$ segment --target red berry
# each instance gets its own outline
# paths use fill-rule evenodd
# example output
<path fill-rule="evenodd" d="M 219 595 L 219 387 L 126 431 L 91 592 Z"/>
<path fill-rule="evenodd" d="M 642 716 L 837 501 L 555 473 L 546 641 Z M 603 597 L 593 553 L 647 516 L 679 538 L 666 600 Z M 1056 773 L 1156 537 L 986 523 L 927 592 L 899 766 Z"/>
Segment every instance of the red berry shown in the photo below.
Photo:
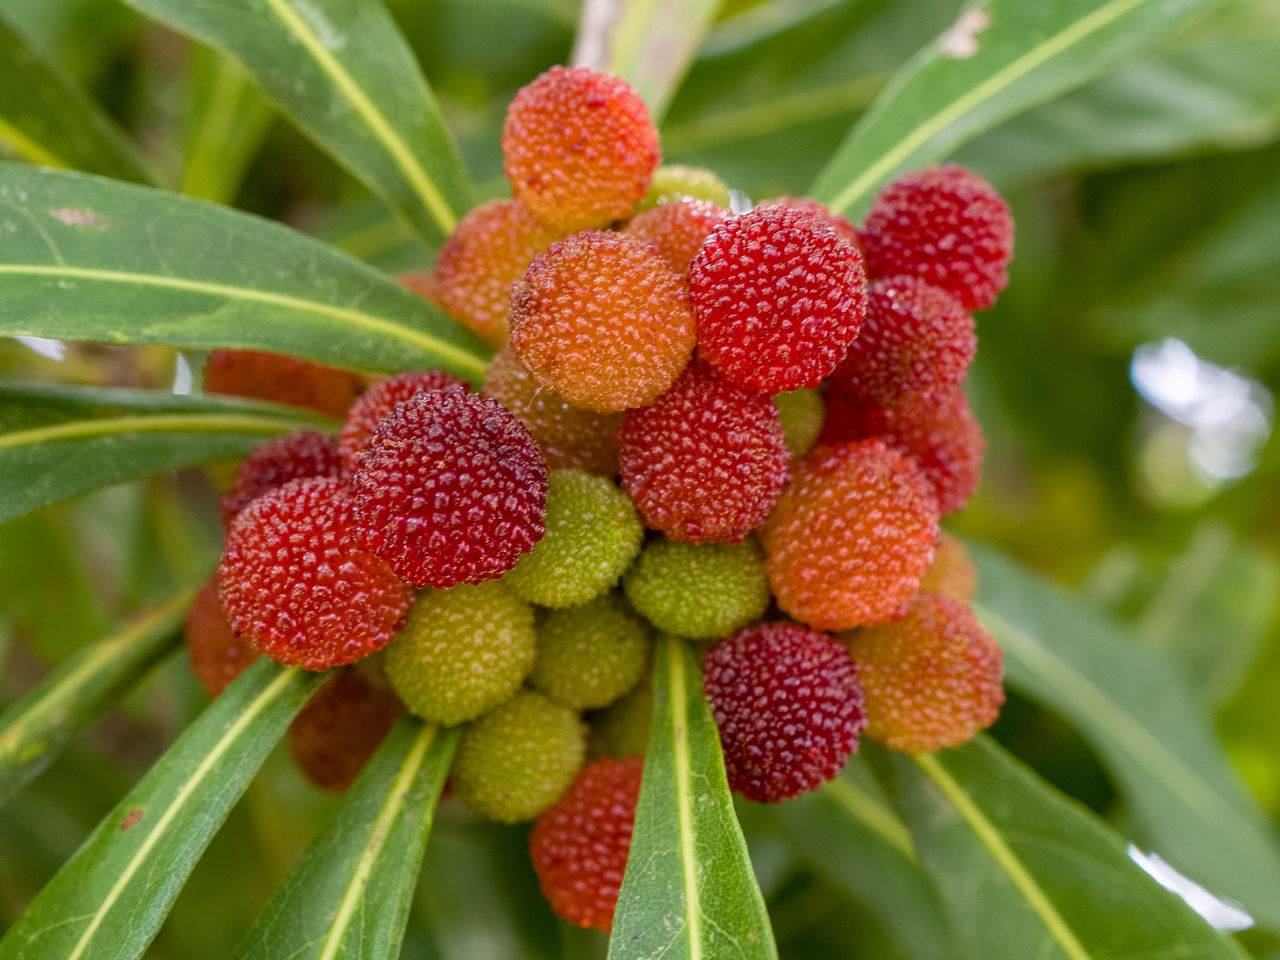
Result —
<path fill-rule="evenodd" d="M 362 389 L 362 381 L 352 372 L 279 354 L 244 350 L 216 350 L 209 355 L 204 366 L 203 389 L 206 393 L 239 396 L 316 410 L 335 418 L 341 418 Z"/>
<path fill-rule="evenodd" d="M 670 389 L 649 406 L 630 412 L 618 433 L 622 482 L 649 527 L 663 531 L 670 539 L 687 542 L 740 542 L 749 530 L 762 526 L 787 480 L 789 454 L 776 408 L 767 396 L 740 388 L 721 379 L 708 365 L 698 362 L 692 363 Z"/>
<path fill-rule="evenodd" d="M 417 587 L 449 588 L 459 583 L 478 583 L 500 577 L 543 536 L 548 475 L 546 462 L 524 426 L 497 401 L 457 391 L 419 393 L 396 407 L 379 425 L 350 481 L 357 521 L 364 529 L 365 544 L 401 577 Z"/>
<path fill-rule="evenodd" d="M 566 232 L 601 227 L 627 216 L 645 195 L 660 157 L 658 135 L 643 100 L 626 82 L 610 75 L 584 68 L 564 68 L 557 65 L 520 90 L 508 108 L 502 136 L 504 167 L 515 196 L 543 221 Z"/>
<path fill-rule="evenodd" d="M 584 768 L 564 796 L 539 816 L 530 835 L 530 853 L 544 895 L 557 915 L 581 927 L 591 927 L 607 933 L 611 928 L 618 897 L 627 864 L 643 767 L 642 757 L 632 757 L 622 761 L 603 757 Z"/>
<path fill-rule="evenodd" d="M 355 402 L 348 412 L 340 434 L 341 467 L 348 472 L 354 471 L 358 465 L 365 446 L 374 433 L 379 421 L 394 411 L 397 404 L 406 401 L 420 392 L 454 390 L 467 392 L 468 386 L 453 375 L 443 371 L 432 371 L 403 373 L 376 383 Z"/>
<path fill-rule="evenodd" d="M 625 232 L 648 246 L 663 257 L 674 271 L 682 276 L 687 275 L 692 261 L 714 228 L 725 221 L 730 215 L 710 201 L 687 198 L 676 200 L 669 200 L 635 216 L 626 226 Z"/>
<path fill-rule="evenodd" d="M 835 367 L 857 335 L 866 310 L 866 293 L 860 253 L 831 226 L 806 212 L 776 207 L 760 207 L 717 226 L 690 267 L 689 289 L 697 321 L 698 352 L 727 379 L 745 388 L 771 394 L 818 385 Z"/>
<path fill-rule="evenodd" d="M 246 640 L 237 637 L 227 619 L 218 596 L 217 581 L 214 575 L 197 593 L 185 620 L 184 636 L 191 669 L 210 697 L 216 697 L 247 667 L 260 655 Z"/>
<path fill-rule="evenodd" d="M 850 221 L 819 202 L 809 198 L 780 197 L 774 200 L 767 201 L 761 206 L 774 206 L 804 212 L 817 217 L 835 228 L 841 236 L 855 246 L 860 247 L 857 229 Z"/>
<path fill-rule="evenodd" d="M 841 772 L 866 723 L 858 672 L 843 645 L 828 636 L 793 623 L 768 623 L 743 629 L 710 647 L 703 656 L 703 687 L 719 730 L 730 787 L 751 801 L 778 802 L 818 788 Z"/>
<path fill-rule="evenodd" d="M 351 519 L 350 502 L 339 480 L 330 477 L 291 481 L 250 503 L 232 522 L 218 574 L 221 600 L 233 628 L 274 661 L 318 671 L 353 662 L 388 644 L 400 629 L 414 592 L 381 560 L 364 549 Z"/>
<path fill-rule="evenodd" d="M 875 279 L 909 273 L 954 295 L 968 311 L 990 308 L 1008 281 L 1007 266 L 1012 256 L 1013 226 L 1009 209 L 995 189 L 979 176 L 955 165 L 945 165 L 905 174 L 884 188 L 874 202 L 861 234 L 868 274 Z"/>
<path fill-rule="evenodd" d="M 390 690 L 372 685 L 353 668 L 339 671 L 323 685 L 297 715 L 288 730 L 288 746 L 295 763 L 311 782 L 322 789 L 335 793 L 345 793 L 403 713 L 403 706 Z"/>
<path fill-rule="evenodd" d="M 255 498 L 292 480 L 313 477 L 339 477 L 341 472 L 337 438 L 310 431 L 298 431 L 261 444 L 240 464 L 230 487 L 218 500 L 224 527 L 229 526 L 236 515 Z"/>

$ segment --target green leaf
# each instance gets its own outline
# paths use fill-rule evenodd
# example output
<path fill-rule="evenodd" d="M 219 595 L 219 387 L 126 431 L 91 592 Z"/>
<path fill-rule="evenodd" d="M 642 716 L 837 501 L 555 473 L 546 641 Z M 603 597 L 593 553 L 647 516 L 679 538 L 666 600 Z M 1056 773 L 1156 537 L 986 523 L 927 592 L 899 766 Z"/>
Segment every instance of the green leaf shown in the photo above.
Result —
<path fill-rule="evenodd" d="M 212 461 L 242 457 L 268 438 L 300 428 L 315 428 L 328 422 L 292 408 L 217 397 L 186 397 L 155 391 L 98 388 L 44 387 L 0 383 L 0 522 L 87 491 L 160 472 Z"/>
<path fill-rule="evenodd" d="M 1280 927 L 1280 844 L 1261 810 L 1244 791 L 1214 737 L 1198 698 L 1165 659 L 1063 592 L 987 548 L 970 545 L 980 573 L 977 615 L 1005 649 L 1006 681 L 1070 721 L 1094 747 L 1122 789 L 1147 842 L 1168 862 L 1210 891 L 1242 904 L 1259 922 Z"/>
<path fill-rule="evenodd" d="M 0 18 L 0 62 L 5 64 L 4 83 L 0 95 L 0 143 L 30 162 L 48 166 L 76 169 L 121 179 L 149 182 L 151 178 L 125 137 L 96 105 L 92 104 L 61 69 L 39 56 Z"/>
<path fill-rule="evenodd" d="M 185 194 L 219 203 L 229 203 L 235 198 L 245 171 L 269 129 L 273 115 L 271 110 L 245 70 L 238 62 L 207 47 L 195 43 L 189 45 L 184 98 L 184 134 L 181 191 Z"/>
<path fill-rule="evenodd" d="M 440 110 L 411 52 L 380 0 L 221 0 L 217 3 L 192 3 L 187 0 L 127 0 L 133 6 L 184 33 L 219 48 L 243 63 L 268 95 L 307 134 L 402 215 L 427 239 L 438 243 L 452 231 L 459 217 L 470 207 L 470 186 L 456 146 L 444 125 Z"/>
<path fill-rule="evenodd" d="M 1122 960 L 1159 957 L 1244 958 L 1244 954 L 1181 901 L 1150 878 L 1128 855 L 1125 842 L 1083 807 L 1058 793 L 984 736 L 962 748 L 911 757 L 895 755 L 892 768 L 897 797 L 923 859 L 939 882 L 961 956 L 1053 960 Z"/>
<path fill-rule="evenodd" d="M 153 609 L 141 613 L 118 632 L 79 651 L 0 716 L 0 804 L 39 774 L 66 744 L 99 716 L 179 642 L 181 621 L 195 591 L 186 588 Z"/>
<path fill-rule="evenodd" d="M 858 122 L 812 186 L 813 196 L 845 214 L 859 213 L 869 201 L 872 190 L 899 171 L 926 165 L 1010 116 L 1079 85 L 1152 46 L 1213 5 L 1214 0 L 1072 0 L 1049 4 L 1030 4 L 1016 0 L 993 0 L 964 9 L 955 25 L 905 65 L 867 113 Z"/>
<path fill-rule="evenodd" d="M 40 892 L 0 942 L 0 960 L 129 960 L 143 955 L 197 860 L 297 711 L 324 676 L 260 660 L 252 665 L 215 701 L 150 770 L 140 783 L 107 815 L 75 855 Z"/>
<path fill-rule="evenodd" d="M 652 725 L 627 868 L 618 901 L 609 949 L 610 960 L 638 960 L 660 956 L 669 960 L 745 960 L 778 957 L 762 897 L 754 875 L 727 784 L 718 732 L 702 691 L 700 673 L 689 643 L 667 634 L 658 642 L 654 666 L 654 704 Z"/>
<path fill-rule="evenodd" d="M 238 960 L 277 960 L 281 958 L 327 960 L 344 955 L 368 960 L 393 960 L 398 956 L 420 864 L 457 741 L 457 728 L 445 731 L 406 715 L 396 726 L 348 792 L 344 802 L 287 877 L 236 952 Z"/>
<path fill-rule="evenodd" d="M 232 347 L 275 351 L 342 366 L 389 372 L 440 366 L 473 381 L 482 376 L 487 348 L 447 316 L 378 271 L 311 238 L 260 218 L 178 195 L 77 175 L 37 170 L 18 164 L 0 164 L 0 334 L 196 347 Z"/>

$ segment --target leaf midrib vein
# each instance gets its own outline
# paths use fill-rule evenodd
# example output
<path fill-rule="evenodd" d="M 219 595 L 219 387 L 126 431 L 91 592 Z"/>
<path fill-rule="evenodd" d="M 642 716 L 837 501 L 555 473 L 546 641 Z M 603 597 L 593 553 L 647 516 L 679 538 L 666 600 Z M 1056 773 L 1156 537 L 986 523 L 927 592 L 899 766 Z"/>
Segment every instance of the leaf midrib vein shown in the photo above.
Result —
<path fill-rule="evenodd" d="M 89 436 L 105 436 L 132 432 L 197 431 L 204 433 L 250 433 L 273 435 L 315 426 L 314 422 L 262 416 L 206 413 L 189 413 L 151 416 L 144 415 L 82 420 L 29 429 L 0 435 L 0 449 L 38 445 L 45 442 L 65 440 Z"/>
<path fill-rule="evenodd" d="M 685 929 L 689 946 L 689 960 L 699 960 L 703 957 L 700 941 L 700 905 L 697 877 L 695 841 L 691 819 L 691 794 L 689 778 L 690 764 L 688 736 L 687 699 L 685 688 L 685 658 L 681 640 L 669 636 L 668 642 L 670 696 L 676 785 L 676 796 L 680 835 L 680 852 L 685 893 Z"/>

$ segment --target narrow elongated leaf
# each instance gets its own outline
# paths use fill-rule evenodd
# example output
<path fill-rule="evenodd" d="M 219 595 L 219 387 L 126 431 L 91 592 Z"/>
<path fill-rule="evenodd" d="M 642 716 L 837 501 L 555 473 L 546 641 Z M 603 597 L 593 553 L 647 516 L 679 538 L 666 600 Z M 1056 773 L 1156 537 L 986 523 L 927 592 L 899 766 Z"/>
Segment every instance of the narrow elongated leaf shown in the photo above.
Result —
<path fill-rule="evenodd" d="M 0 521 L 87 491 L 160 472 L 212 461 L 241 457 L 268 438 L 297 429 L 320 427 L 326 422 L 293 408 L 214 397 L 184 397 L 158 391 L 33 386 L 0 383 Z"/>
<path fill-rule="evenodd" d="M 61 69 L 41 57 L 0 18 L 0 63 L 4 64 L 4 81 L 0 96 L 0 143 L 28 161 L 42 165 L 76 169 L 121 179 L 149 182 L 151 178 L 125 137 L 96 105 L 92 104 Z"/>
<path fill-rule="evenodd" d="M 1200 960 L 1242 960 L 1244 954 L 1181 901 L 1150 878 L 1127 854 L 1125 842 L 1083 807 L 1057 793 L 991 741 L 983 737 L 963 748 L 910 758 L 899 755 L 892 761 L 897 797 L 923 859 L 939 882 L 962 956 L 1017 960 L 1128 960 L 1132 958 L 1185 957 Z"/>
<path fill-rule="evenodd" d="M 153 609 L 141 613 L 117 633 L 79 651 L 0 716 L 0 803 L 38 775 L 68 742 L 94 720 L 176 645 L 180 638 L 179 627 L 194 592 L 186 588 Z"/>
<path fill-rule="evenodd" d="M 1010 116 L 1079 85 L 1152 46 L 1213 5 L 1214 0 L 1066 0 L 1058 3 L 1030 4 L 1016 0 L 990 0 L 963 10 L 954 26 L 905 65 L 867 113 L 858 122 L 811 188 L 814 196 L 848 215 L 862 211 L 876 187 L 900 170 L 927 165 Z"/>
<path fill-rule="evenodd" d="M 195 722 L 109 815 L 38 895 L 0 941 L 0 960 L 133 960 L 146 950 L 198 858 L 290 721 L 324 677 L 295 668 L 283 669 L 263 658 L 247 669 Z"/>
<path fill-rule="evenodd" d="M 704 696 L 695 656 L 685 641 L 669 635 L 659 641 L 655 657 L 653 718 L 628 863 L 616 910 L 609 950 L 610 960 L 638 960 L 661 957 L 671 960 L 746 960 L 777 957 L 772 932 L 728 789 L 718 732 Z"/>
<path fill-rule="evenodd" d="M 222 203 L 230 203 L 234 198 L 246 169 L 270 127 L 272 111 L 244 68 L 236 61 L 203 45 L 191 44 L 188 53 L 184 110 L 184 135 L 181 191 L 187 195 Z"/>
<path fill-rule="evenodd" d="M 443 123 L 441 112 L 409 48 L 380 0 L 221 0 L 217 3 L 192 3 L 187 0 L 127 0 L 136 8 L 187 34 L 219 48 L 241 61 L 289 118 L 418 229 L 428 239 L 437 243 L 451 232 L 459 217 L 471 206 L 469 183 L 456 146 Z"/>
<path fill-rule="evenodd" d="M 315 240 L 263 219 L 178 195 L 78 175 L 36 170 L 20 164 L 0 164 L 0 334 L 197 347 L 234 347 L 269 350 L 348 367 L 385 371 L 441 366 L 473 381 L 482 375 L 487 348 L 441 312 L 378 271 Z"/>
<path fill-rule="evenodd" d="M 971 549 L 980 572 L 978 616 L 1004 647 L 1007 681 L 1069 720 L 1089 740 L 1120 785 L 1146 840 L 1165 860 L 1214 893 L 1239 902 L 1262 923 L 1280 927 L 1280 844 L 1261 810 L 1244 791 L 1213 736 L 1203 706 L 1176 670 L 1160 654 L 1139 644 L 1107 620 L 991 550 L 975 546 Z"/>

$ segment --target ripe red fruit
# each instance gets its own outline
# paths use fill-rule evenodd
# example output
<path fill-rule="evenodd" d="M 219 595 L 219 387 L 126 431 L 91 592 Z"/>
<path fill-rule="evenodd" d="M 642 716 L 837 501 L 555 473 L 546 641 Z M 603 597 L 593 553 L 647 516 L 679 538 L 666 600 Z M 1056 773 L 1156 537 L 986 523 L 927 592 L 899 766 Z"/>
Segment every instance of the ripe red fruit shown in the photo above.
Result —
<path fill-rule="evenodd" d="M 743 629 L 710 647 L 703 656 L 703 687 L 719 730 L 730 787 L 751 801 L 776 802 L 814 790 L 841 772 L 866 723 L 858 672 L 843 645 L 826 635 L 791 623 L 768 623 Z"/>
<path fill-rule="evenodd" d="M 729 218 L 729 213 L 707 200 L 686 198 L 666 201 L 631 218 L 624 232 L 650 247 L 664 258 L 675 272 L 683 276 L 688 274 L 691 263 L 714 228 Z"/>
<path fill-rule="evenodd" d="M 191 669 L 210 697 L 217 697 L 247 667 L 260 655 L 249 642 L 235 635 L 223 610 L 218 595 L 216 574 L 197 592 L 185 619 L 184 634 Z"/>
<path fill-rule="evenodd" d="M 630 412 L 619 431 L 621 482 L 649 527 L 663 531 L 670 539 L 687 542 L 740 542 L 749 530 L 762 526 L 787 480 L 789 454 L 776 408 L 768 397 L 725 382 L 708 365 L 694 361 L 669 390 L 649 406 Z"/>
<path fill-rule="evenodd" d="M 841 236 L 855 246 L 860 247 L 857 229 L 850 221 L 836 213 L 824 204 L 809 198 L 794 198 L 785 196 L 760 204 L 764 206 L 775 206 L 807 213 L 817 217 L 835 228 Z"/>
<path fill-rule="evenodd" d="M 357 467 L 365 445 L 373 435 L 380 420 L 394 411 L 396 405 L 409 399 L 420 392 L 454 390 L 465 392 L 470 388 L 453 375 L 443 371 L 430 371 L 402 373 L 376 383 L 354 403 L 348 412 L 340 433 L 339 444 L 342 469 L 351 473 Z"/>
<path fill-rule="evenodd" d="M 581 927 L 591 927 L 607 933 L 611 928 L 629 852 L 643 767 L 642 757 L 632 757 L 625 760 L 599 759 L 583 769 L 565 795 L 538 818 L 530 835 L 530 854 L 544 895 L 557 915 Z"/>
<path fill-rule="evenodd" d="M 990 308 L 1008 281 L 1007 266 L 1012 255 L 1013 225 L 1009 209 L 996 190 L 978 175 L 952 164 L 906 173 L 883 189 L 873 204 L 861 233 L 868 274 L 875 279 L 907 273 L 953 294 L 969 311 Z"/>
<path fill-rule="evenodd" d="M 553 67 L 518 92 L 508 108 L 501 141 L 506 175 L 511 182 L 514 196 L 543 221 L 566 232 L 606 226 L 614 220 L 625 218 L 645 195 L 660 158 L 658 135 L 643 100 L 624 80 L 586 68 L 567 68 Z"/>
<path fill-rule="evenodd" d="M 310 431 L 298 431 L 258 445 L 239 466 L 231 485 L 219 498 L 219 506 L 224 527 L 228 526 L 237 514 L 254 499 L 292 480 L 313 477 L 338 477 L 341 473 L 337 438 Z"/>
<path fill-rule="evenodd" d="M 546 463 L 523 424 L 495 400 L 457 391 L 419 393 L 394 408 L 379 424 L 350 480 L 356 520 L 363 529 L 365 545 L 388 562 L 397 575 L 418 587 L 449 588 L 458 583 L 478 583 L 500 577 L 543 536 L 548 475 Z"/>
<path fill-rule="evenodd" d="M 233 629 L 276 662 L 318 671 L 355 661 L 388 644 L 401 627 L 414 592 L 397 579 L 387 564 L 363 548 L 351 518 L 350 503 L 339 480 L 330 477 L 291 481 L 250 503 L 232 522 L 217 575 L 222 602 Z"/>
<path fill-rule="evenodd" d="M 341 418 L 363 387 L 361 380 L 352 372 L 274 353 L 244 350 L 216 350 L 209 355 L 205 363 L 203 375 L 203 390 L 207 393 L 238 396 L 312 409 L 336 418 Z"/>
<path fill-rule="evenodd" d="M 321 687 L 297 715 L 288 730 L 288 744 L 291 755 L 298 767 L 313 784 L 329 792 L 342 793 L 348 789 L 403 713 L 402 705 L 390 689 L 371 685 L 356 669 L 342 669 Z"/>
<path fill-rule="evenodd" d="M 866 292 L 860 252 L 830 225 L 805 212 L 766 205 L 729 220 L 715 229 L 691 264 L 689 279 L 690 295 L 697 321 L 698 352 L 728 380 L 745 388 L 770 394 L 816 386 L 835 368 L 858 333 L 866 310 Z"/>

